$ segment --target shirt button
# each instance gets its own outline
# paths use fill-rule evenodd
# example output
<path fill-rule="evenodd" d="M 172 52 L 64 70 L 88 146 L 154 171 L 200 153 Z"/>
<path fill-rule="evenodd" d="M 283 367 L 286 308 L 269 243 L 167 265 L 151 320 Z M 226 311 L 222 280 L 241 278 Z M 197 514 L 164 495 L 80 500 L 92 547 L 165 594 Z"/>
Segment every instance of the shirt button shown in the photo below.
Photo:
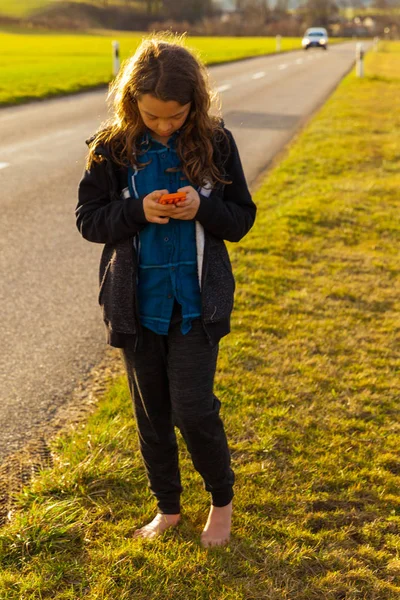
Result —
<path fill-rule="evenodd" d="M 170 294 L 168 294 L 168 298 L 171 299 L 172 297 L 172 295 Z"/>
<path fill-rule="evenodd" d="M 167 238 L 166 236 L 164 239 L 165 242 L 168 242 L 169 240 L 168 236 Z"/>
<path fill-rule="evenodd" d="M 171 267 L 171 270 L 174 271 L 175 271 L 175 267 Z"/>
<path fill-rule="evenodd" d="M 166 158 L 166 154 L 161 154 L 161 158 L 165 159 Z"/>

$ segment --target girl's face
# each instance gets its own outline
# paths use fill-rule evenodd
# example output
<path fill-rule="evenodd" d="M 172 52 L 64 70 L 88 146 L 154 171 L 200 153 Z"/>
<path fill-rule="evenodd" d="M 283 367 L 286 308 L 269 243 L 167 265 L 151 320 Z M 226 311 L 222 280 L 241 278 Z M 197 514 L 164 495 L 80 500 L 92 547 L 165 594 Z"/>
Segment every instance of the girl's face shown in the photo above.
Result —
<path fill-rule="evenodd" d="M 143 94 L 138 101 L 138 108 L 143 121 L 147 128 L 158 138 L 167 141 L 170 136 L 183 125 L 190 111 L 191 103 L 182 105 L 175 101 L 163 101 L 156 98 L 150 94 Z"/>

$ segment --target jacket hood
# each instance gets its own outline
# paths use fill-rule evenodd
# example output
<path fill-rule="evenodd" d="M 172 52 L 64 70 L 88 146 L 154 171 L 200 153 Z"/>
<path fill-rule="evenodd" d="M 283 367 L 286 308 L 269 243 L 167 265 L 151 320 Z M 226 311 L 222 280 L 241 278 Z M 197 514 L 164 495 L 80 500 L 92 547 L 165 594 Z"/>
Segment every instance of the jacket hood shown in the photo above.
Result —
<path fill-rule="evenodd" d="M 85 140 L 85 142 L 89 147 L 91 143 L 95 140 L 96 136 L 96 134 L 93 134 L 92 136 Z"/>
<path fill-rule="evenodd" d="M 95 154 L 103 156 L 107 158 L 110 158 L 110 153 L 107 147 L 103 144 L 100 144 L 95 147 Z M 97 134 L 92 135 L 92 136 L 85 140 L 86 145 L 89 147 L 97 137 Z"/>

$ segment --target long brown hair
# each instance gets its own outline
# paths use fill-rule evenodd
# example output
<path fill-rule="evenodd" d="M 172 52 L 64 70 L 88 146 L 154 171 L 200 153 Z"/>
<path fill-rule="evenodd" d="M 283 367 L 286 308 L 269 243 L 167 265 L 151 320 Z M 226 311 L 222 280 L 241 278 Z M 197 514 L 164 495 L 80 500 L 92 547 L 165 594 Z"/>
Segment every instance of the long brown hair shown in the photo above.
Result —
<path fill-rule="evenodd" d="M 219 182 L 226 183 L 217 153 L 216 146 L 220 142 L 228 141 L 220 118 L 209 114 L 211 103 L 215 96 L 210 89 L 207 70 L 200 60 L 183 45 L 183 37 L 163 33 L 143 40 L 133 56 L 127 60 L 111 85 L 108 97 L 113 106 L 113 116 L 97 133 L 89 144 L 88 168 L 94 161 L 99 162 L 104 158 L 96 152 L 96 147 L 102 145 L 107 147 L 113 161 L 122 166 L 130 165 L 140 167 L 136 156 L 140 154 L 139 140 L 146 129 L 140 114 L 137 101 L 142 95 L 149 94 L 162 101 L 175 101 L 182 105 L 191 103 L 190 111 L 177 139 L 177 151 L 184 174 L 194 185 L 203 185 L 208 182 L 213 185 Z"/>

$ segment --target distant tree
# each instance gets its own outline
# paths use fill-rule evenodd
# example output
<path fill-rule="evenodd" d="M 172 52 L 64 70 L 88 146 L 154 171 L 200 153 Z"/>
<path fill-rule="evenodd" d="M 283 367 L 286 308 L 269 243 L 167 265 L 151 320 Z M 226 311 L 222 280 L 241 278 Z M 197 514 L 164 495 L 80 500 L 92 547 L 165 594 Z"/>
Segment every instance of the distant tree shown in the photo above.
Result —
<path fill-rule="evenodd" d="M 126 6 L 131 7 L 137 11 L 138 4 L 142 5 L 142 12 L 145 12 L 150 15 L 154 15 L 160 13 L 162 6 L 162 0 L 124 0 Z"/>
<path fill-rule="evenodd" d="M 213 13 L 213 4 L 212 0 L 163 0 L 164 13 L 166 18 L 180 21 L 185 20 L 193 23 Z"/>
<path fill-rule="evenodd" d="M 372 4 L 373 7 L 376 8 L 381 9 L 385 9 L 389 8 L 390 5 L 387 0 L 374 0 Z"/>
<path fill-rule="evenodd" d="M 265 21 L 270 13 L 270 9 L 268 0 L 253 0 L 253 8 L 254 12 L 259 14 L 261 18 Z"/>
<path fill-rule="evenodd" d="M 279 17 L 280 18 L 281 18 L 288 14 L 289 2 L 289 0 L 277 0 L 277 1 L 273 10 L 274 15 Z"/>
<path fill-rule="evenodd" d="M 241 12 L 247 16 L 258 18 L 260 18 L 265 21 L 270 11 L 269 6 L 268 0 L 236 0 L 235 4 L 236 10 Z"/>
<path fill-rule="evenodd" d="M 145 0 L 146 8 L 149 15 L 159 14 L 162 9 L 162 1 L 158 0 Z"/>
<path fill-rule="evenodd" d="M 235 0 L 235 5 L 236 11 L 242 11 L 244 6 L 246 2 L 246 0 Z"/>
<path fill-rule="evenodd" d="M 275 7 L 278 11 L 284 12 L 286 13 L 288 12 L 289 4 L 289 0 L 277 0 Z"/>
<path fill-rule="evenodd" d="M 161 13 L 163 1 L 161 0 L 123 0 L 126 7 L 130 8 L 134 11 L 146 12 L 149 15 L 157 15 Z M 108 2 L 110 0 L 99 0 L 104 2 Z M 139 9 L 138 5 L 141 7 Z"/>
<path fill-rule="evenodd" d="M 331 19 L 332 18 L 337 16 L 338 12 L 338 7 L 334 0 L 308 0 L 304 8 L 305 13 L 310 25 L 327 27 Z"/>

